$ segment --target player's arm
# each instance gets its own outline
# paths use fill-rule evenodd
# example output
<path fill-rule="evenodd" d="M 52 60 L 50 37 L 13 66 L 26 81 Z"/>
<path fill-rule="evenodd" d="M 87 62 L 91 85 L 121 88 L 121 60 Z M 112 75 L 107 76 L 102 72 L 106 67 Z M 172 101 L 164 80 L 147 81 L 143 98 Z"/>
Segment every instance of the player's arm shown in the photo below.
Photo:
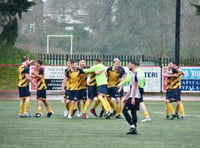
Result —
<path fill-rule="evenodd" d="M 65 87 L 67 82 L 67 77 L 65 77 L 62 82 L 62 91 L 64 92 L 65 91 Z"/>
<path fill-rule="evenodd" d="M 182 69 L 178 68 L 177 71 L 182 75 L 184 75 L 184 71 L 183 73 Z"/>
<path fill-rule="evenodd" d="M 33 75 L 37 78 L 42 78 L 43 76 L 43 74 L 39 73 L 38 75 L 36 72 L 32 72 Z"/>
<path fill-rule="evenodd" d="M 97 75 L 105 71 L 104 67 L 103 69 L 95 71 L 96 76 Z"/>
<path fill-rule="evenodd" d="M 27 67 L 24 68 L 24 73 L 27 80 L 33 84 L 35 85 L 30 75 L 29 74 L 29 68 Z"/>
<path fill-rule="evenodd" d="M 36 62 L 34 60 L 30 60 L 28 64 L 29 65 L 31 65 L 31 63 Z"/>
<path fill-rule="evenodd" d="M 94 72 L 98 70 L 96 66 L 92 66 L 92 67 L 85 69 L 83 69 L 84 74 L 85 73 L 89 73 Z"/>
<path fill-rule="evenodd" d="M 32 79 L 31 80 L 31 76 L 27 73 L 25 73 L 25 76 L 28 81 L 35 85 Z"/>
<path fill-rule="evenodd" d="M 177 73 L 170 73 L 167 71 L 168 72 L 164 72 L 164 76 L 167 77 L 177 77 Z"/>
<path fill-rule="evenodd" d="M 125 79 L 117 85 L 119 86 L 123 86 L 130 82 L 131 78 L 133 74 L 132 72 L 129 72 Z"/>
<path fill-rule="evenodd" d="M 125 96 L 122 97 L 121 102 L 121 103 L 125 103 L 128 98 L 129 98 L 130 92 L 131 91 L 128 91 Z"/>
<path fill-rule="evenodd" d="M 119 83 L 126 79 L 126 74 L 124 69 L 122 68 L 121 67 L 120 77 L 118 81 L 118 83 Z"/>

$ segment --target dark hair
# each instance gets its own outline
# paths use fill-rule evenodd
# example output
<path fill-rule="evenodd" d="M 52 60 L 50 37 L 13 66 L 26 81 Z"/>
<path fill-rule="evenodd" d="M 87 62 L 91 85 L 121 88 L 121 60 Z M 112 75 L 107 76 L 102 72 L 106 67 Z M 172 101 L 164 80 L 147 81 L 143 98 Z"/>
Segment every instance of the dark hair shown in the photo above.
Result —
<path fill-rule="evenodd" d="M 137 66 L 138 66 L 138 62 L 135 61 L 135 60 L 131 60 L 133 61 L 128 62 Z"/>
<path fill-rule="evenodd" d="M 175 65 L 177 65 L 176 61 L 172 61 L 171 63 Z"/>
<path fill-rule="evenodd" d="M 26 62 L 24 61 L 29 60 L 29 57 L 25 56 L 24 56 L 21 61 L 22 62 Z"/>
<path fill-rule="evenodd" d="M 77 63 L 78 62 L 74 60 L 70 60 L 71 64 Z"/>
<path fill-rule="evenodd" d="M 35 61 L 41 65 L 43 64 L 42 60 L 38 59 L 39 60 Z"/>
<path fill-rule="evenodd" d="M 100 62 L 101 62 L 101 59 L 97 58 L 96 57 L 95 61 Z"/>

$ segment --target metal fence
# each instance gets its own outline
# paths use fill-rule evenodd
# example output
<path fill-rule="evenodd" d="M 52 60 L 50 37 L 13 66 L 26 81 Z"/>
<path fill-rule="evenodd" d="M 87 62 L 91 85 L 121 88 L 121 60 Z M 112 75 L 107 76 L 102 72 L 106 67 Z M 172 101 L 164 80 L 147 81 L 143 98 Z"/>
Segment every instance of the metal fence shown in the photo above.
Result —
<path fill-rule="evenodd" d="M 167 65 L 170 61 L 174 61 L 175 60 L 174 58 L 162 57 L 154 57 L 142 55 L 114 55 L 96 54 L 72 54 L 74 55 L 66 54 L 38 54 L 35 56 L 39 59 L 43 60 L 46 64 L 53 65 L 65 65 L 67 60 L 74 60 L 78 61 L 82 59 L 86 60 L 86 64 L 89 65 L 93 65 L 93 61 L 95 58 L 99 58 L 102 59 L 104 64 L 107 65 L 112 65 L 112 62 L 114 58 L 118 58 L 121 60 L 121 64 L 124 66 L 126 66 L 129 61 L 134 60 L 140 63 L 140 65 L 146 65 L 159 66 L 163 66 Z M 200 65 L 200 58 L 197 58 L 192 57 L 188 58 L 180 58 L 180 65 L 185 66 L 185 65 L 190 66 L 196 66 Z"/>

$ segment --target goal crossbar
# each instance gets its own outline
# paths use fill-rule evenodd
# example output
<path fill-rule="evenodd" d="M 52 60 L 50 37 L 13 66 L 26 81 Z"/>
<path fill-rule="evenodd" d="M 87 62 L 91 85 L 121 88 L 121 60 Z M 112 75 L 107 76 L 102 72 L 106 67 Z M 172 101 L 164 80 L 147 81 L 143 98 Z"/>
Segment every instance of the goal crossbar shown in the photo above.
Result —
<path fill-rule="evenodd" d="M 70 53 L 71 57 L 73 53 L 72 54 L 73 48 L 73 35 L 47 35 L 47 54 L 49 54 L 49 39 L 52 37 L 64 38 L 62 37 L 70 38 L 71 43 L 70 46 Z"/>

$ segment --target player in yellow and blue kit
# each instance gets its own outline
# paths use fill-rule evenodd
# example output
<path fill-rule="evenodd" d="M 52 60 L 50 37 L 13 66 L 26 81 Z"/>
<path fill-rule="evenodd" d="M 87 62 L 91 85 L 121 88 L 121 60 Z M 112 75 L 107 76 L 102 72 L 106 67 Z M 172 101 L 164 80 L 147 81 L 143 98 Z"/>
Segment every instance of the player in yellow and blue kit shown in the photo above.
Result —
<path fill-rule="evenodd" d="M 36 112 L 35 117 L 41 117 L 42 113 L 42 104 L 43 102 L 45 106 L 47 111 L 47 117 L 51 117 L 53 113 L 49 104 L 46 97 L 46 90 L 47 88 L 44 76 L 44 70 L 45 69 L 41 68 L 42 62 L 41 60 L 38 60 L 35 62 L 36 70 L 35 72 L 32 72 L 33 77 L 36 78 L 37 94 L 37 105 L 38 103 L 37 114 Z"/>
<path fill-rule="evenodd" d="M 94 98 L 98 96 L 97 91 L 97 89 L 95 77 L 95 73 L 93 72 L 91 73 L 89 73 L 88 77 L 87 88 L 88 94 L 88 98 L 84 106 L 83 115 L 82 113 L 82 118 L 85 119 L 87 118 L 87 111 L 89 107 L 89 106 L 92 102 L 94 99 Z M 89 111 L 97 117 L 96 111 L 94 110 Z"/>
<path fill-rule="evenodd" d="M 170 62 L 168 66 L 168 71 L 164 73 L 164 77 L 165 75 L 167 78 L 167 84 L 166 101 L 166 117 L 169 118 L 168 113 L 168 109 L 172 114 L 171 120 L 175 119 L 173 118 L 177 118 L 179 119 L 178 113 L 175 113 L 179 111 L 178 110 L 178 109 L 180 110 L 181 118 L 182 119 L 186 118 L 185 117 L 184 107 L 181 101 L 181 76 L 184 75 L 184 74 L 181 69 L 178 68 L 175 62 Z M 177 102 L 177 111 L 175 112 L 175 111 L 171 103 L 173 101 Z"/>
<path fill-rule="evenodd" d="M 85 73 L 81 73 L 80 76 L 80 82 L 79 91 L 79 95 L 77 99 L 78 99 L 77 102 L 77 106 L 79 113 L 78 112 L 77 117 L 81 117 L 82 116 L 81 109 L 81 102 L 82 100 L 83 107 L 84 109 L 84 105 L 86 101 L 87 97 L 87 74 Z M 86 61 L 84 60 L 80 60 L 79 63 L 79 68 L 82 69 L 86 68 Z"/>
<path fill-rule="evenodd" d="M 124 67 L 123 69 L 120 65 L 120 60 L 116 58 L 113 61 L 113 66 L 108 67 L 106 73 L 107 71 L 108 85 L 108 90 L 109 98 L 108 100 L 111 106 L 113 106 L 114 110 L 114 115 L 116 112 L 116 114 L 115 118 L 117 119 L 121 119 L 121 115 L 120 117 L 122 105 L 121 100 L 120 98 L 122 97 L 121 92 L 118 91 L 118 87 L 117 86 L 125 77 L 125 72 Z M 116 106 L 113 104 L 112 99 L 113 97 L 116 101 Z M 123 91 L 123 89 L 120 90 Z"/>
<path fill-rule="evenodd" d="M 70 69 L 67 70 L 65 77 L 63 81 L 62 88 L 62 90 L 65 90 L 65 95 L 66 103 L 70 102 L 70 107 L 68 115 L 68 118 L 72 118 L 72 115 L 74 111 L 75 101 L 76 103 L 78 96 L 79 98 L 80 82 L 80 76 L 83 72 L 79 67 L 78 69 L 77 65 L 78 67 L 77 62 L 73 61 L 71 61 L 71 65 Z"/>
<path fill-rule="evenodd" d="M 29 83 L 30 82 L 34 83 L 33 82 L 29 74 L 29 65 L 31 62 L 28 57 L 24 56 L 22 59 L 22 63 L 20 67 L 18 69 L 18 86 L 20 101 L 20 106 L 19 117 L 31 117 L 31 115 L 29 113 L 30 98 Z"/>

